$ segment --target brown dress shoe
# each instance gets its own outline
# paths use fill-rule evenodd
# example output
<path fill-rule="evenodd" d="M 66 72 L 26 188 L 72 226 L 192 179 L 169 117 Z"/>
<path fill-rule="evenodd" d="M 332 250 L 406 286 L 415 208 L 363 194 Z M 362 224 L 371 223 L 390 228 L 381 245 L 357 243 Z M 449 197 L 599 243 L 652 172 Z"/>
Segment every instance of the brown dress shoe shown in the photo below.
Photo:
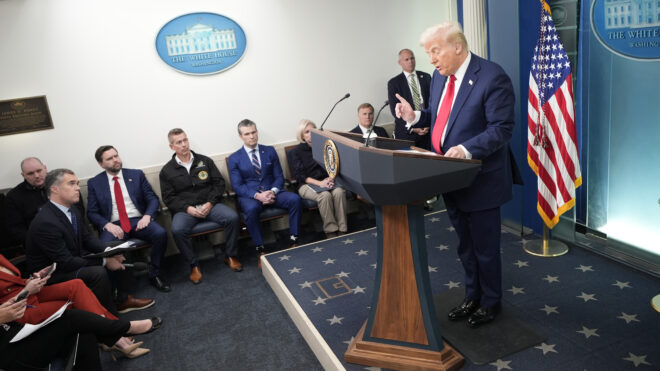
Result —
<path fill-rule="evenodd" d="M 193 267 L 191 271 L 190 278 L 190 279 L 194 284 L 198 284 L 201 282 L 202 276 L 201 269 L 200 271 L 199 267 Z"/>
<path fill-rule="evenodd" d="M 117 311 L 120 313 L 126 313 L 132 311 L 145 309 L 150 307 L 156 302 L 152 299 L 143 299 L 135 298 L 129 294 L 127 298 L 124 302 L 117 305 Z"/>
<path fill-rule="evenodd" d="M 238 272 L 242 271 L 242 266 L 238 259 L 235 257 L 226 257 L 224 260 L 225 264 L 229 266 L 234 272 Z"/>

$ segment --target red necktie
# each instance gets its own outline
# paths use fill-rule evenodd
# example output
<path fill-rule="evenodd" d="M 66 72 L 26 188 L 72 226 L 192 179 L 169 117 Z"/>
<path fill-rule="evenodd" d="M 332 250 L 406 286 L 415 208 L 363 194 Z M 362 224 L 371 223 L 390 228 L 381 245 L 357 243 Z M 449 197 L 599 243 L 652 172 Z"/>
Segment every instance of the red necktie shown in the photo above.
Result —
<path fill-rule="evenodd" d="M 120 223 L 122 230 L 126 233 L 130 232 L 131 228 L 130 222 L 127 214 L 121 187 L 118 181 L 118 176 L 113 176 L 114 184 L 114 191 L 115 199 L 119 216 Z"/>
<path fill-rule="evenodd" d="M 455 83 L 456 77 L 452 74 L 447 86 L 447 90 L 443 99 L 433 128 L 432 139 L 432 143 L 433 147 L 438 154 L 443 154 L 441 147 L 442 136 L 448 121 L 454 97 Z"/>

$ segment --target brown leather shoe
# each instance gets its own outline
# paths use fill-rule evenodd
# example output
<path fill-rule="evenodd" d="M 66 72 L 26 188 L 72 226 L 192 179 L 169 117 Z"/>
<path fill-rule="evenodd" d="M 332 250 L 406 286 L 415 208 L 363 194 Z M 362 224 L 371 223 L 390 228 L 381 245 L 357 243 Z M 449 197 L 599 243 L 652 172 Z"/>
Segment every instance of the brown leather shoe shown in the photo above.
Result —
<path fill-rule="evenodd" d="M 156 302 L 152 299 L 145 299 L 135 298 L 129 294 L 127 298 L 124 302 L 117 305 L 117 311 L 120 313 L 126 313 L 132 311 L 145 309 L 150 307 Z"/>
<path fill-rule="evenodd" d="M 239 272 L 242 271 L 242 266 L 238 259 L 235 257 L 225 257 L 224 262 L 226 264 L 235 272 Z"/>
<path fill-rule="evenodd" d="M 258 255 L 258 269 L 262 269 L 261 258 L 261 257 L 266 254 L 263 252 L 259 252 Z"/>
<path fill-rule="evenodd" d="M 200 271 L 199 267 L 193 267 L 191 271 L 190 278 L 190 279 L 194 284 L 198 284 L 201 282 L 202 276 L 201 269 Z"/>

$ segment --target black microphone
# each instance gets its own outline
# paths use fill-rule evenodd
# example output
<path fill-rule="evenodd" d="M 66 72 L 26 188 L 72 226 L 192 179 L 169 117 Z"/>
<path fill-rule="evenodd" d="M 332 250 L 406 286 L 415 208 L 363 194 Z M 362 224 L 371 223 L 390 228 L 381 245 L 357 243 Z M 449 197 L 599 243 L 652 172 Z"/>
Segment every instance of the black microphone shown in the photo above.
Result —
<path fill-rule="evenodd" d="M 350 97 L 350 93 L 346 93 L 340 100 L 336 102 L 326 117 L 323 121 L 323 122 L 320 126 L 319 130 L 323 130 L 323 127 L 330 115 L 333 111 L 337 104 L 346 99 Z"/>
<path fill-rule="evenodd" d="M 379 116 L 383 109 L 389 105 L 389 101 L 387 100 L 386 100 L 383 106 L 380 108 L 372 125 L 367 133 L 365 140 L 365 146 L 368 147 L 369 145 L 368 146 L 369 139 L 378 119 Z"/>

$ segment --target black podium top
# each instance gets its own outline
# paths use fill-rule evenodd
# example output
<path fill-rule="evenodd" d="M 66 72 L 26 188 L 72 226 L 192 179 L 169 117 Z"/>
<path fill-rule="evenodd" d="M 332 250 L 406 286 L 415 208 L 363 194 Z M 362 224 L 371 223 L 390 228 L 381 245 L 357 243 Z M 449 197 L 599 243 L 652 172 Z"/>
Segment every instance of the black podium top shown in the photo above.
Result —
<path fill-rule="evenodd" d="M 428 199 L 435 195 L 467 187 L 471 184 L 481 167 L 481 161 L 447 158 L 434 153 L 410 150 L 414 142 L 385 138 L 377 138 L 369 142 L 369 146 L 364 146 L 362 135 L 342 132 L 320 131 L 314 128 L 311 133 L 313 158 L 324 167 L 324 145 L 327 140 L 331 140 L 337 149 L 338 165 L 338 173 L 337 177 L 346 188 L 358 194 L 372 203 L 380 205 L 394 205 L 411 203 Z"/>

